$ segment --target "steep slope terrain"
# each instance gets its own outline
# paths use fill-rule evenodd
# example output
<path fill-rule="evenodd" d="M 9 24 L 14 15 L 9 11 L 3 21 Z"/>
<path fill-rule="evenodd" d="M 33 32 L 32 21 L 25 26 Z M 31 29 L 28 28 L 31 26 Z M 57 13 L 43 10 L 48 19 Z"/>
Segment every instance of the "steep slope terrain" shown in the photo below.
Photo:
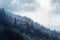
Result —
<path fill-rule="evenodd" d="M 44 27 L 44 26 L 37 23 L 30 19 L 30 18 L 17 15 L 15 15 L 11 13 L 7 12 L 3 9 L 0 9 L 0 39 L 3 40 L 60 40 L 60 34 L 59 33 L 55 31 L 51 31 L 51 30 Z"/>

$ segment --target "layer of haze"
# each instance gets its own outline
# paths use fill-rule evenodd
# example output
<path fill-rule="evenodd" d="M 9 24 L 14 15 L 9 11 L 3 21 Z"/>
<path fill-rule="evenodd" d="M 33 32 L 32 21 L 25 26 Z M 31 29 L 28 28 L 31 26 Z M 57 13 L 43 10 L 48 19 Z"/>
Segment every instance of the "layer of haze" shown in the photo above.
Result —
<path fill-rule="evenodd" d="M 58 31 L 60 31 L 60 0 L 0 0 L 0 8 L 5 8 L 7 11 L 15 13 L 17 15 L 26 16 L 30 18 L 36 22 L 40 23 L 40 24 L 45 26 L 46 27 L 52 29 L 50 30 L 54 30 L 54 29 Z"/>

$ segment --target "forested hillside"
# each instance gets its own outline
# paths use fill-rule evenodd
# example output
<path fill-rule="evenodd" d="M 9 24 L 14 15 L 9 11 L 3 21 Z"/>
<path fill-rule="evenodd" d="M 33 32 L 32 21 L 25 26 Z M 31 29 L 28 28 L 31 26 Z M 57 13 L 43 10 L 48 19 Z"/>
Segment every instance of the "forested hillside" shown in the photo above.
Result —
<path fill-rule="evenodd" d="M 28 17 L 16 15 L 9 12 L 7 12 L 3 9 L 1 7 L 0 12 L 0 40 L 60 40 L 60 33 L 56 31 L 51 31 L 50 29 L 46 28 L 42 25 L 36 22 L 35 22 L 29 18 Z"/>

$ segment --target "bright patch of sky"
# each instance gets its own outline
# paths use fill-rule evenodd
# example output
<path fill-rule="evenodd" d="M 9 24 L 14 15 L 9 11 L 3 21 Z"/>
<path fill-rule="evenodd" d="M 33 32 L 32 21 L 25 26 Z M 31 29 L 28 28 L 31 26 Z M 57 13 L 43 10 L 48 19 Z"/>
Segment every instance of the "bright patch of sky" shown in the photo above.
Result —
<path fill-rule="evenodd" d="M 7 0 L 3 1 L 5 0 L 0 0 L 0 7 L 3 7 L 7 10 L 11 12 L 13 12 L 17 15 L 19 15 L 26 16 L 30 18 L 36 22 L 37 22 L 47 27 L 48 28 L 53 29 L 57 29 L 55 30 L 60 31 L 60 0 Z"/>

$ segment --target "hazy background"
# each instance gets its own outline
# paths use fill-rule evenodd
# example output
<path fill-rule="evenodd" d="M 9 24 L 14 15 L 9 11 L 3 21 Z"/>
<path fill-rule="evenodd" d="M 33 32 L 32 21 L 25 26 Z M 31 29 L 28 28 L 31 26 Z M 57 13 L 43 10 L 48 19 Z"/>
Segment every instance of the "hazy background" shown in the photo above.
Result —
<path fill-rule="evenodd" d="M 26 16 L 30 18 L 36 22 L 40 23 L 40 24 L 45 26 L 46 27 L 52 29 L 50 30 L 54 30 L 54 29 L 58 31 L 60 31 L 60 0 L 0 0 L 0 8 L 4 8 L 5 10 L 13 13 L 17 15 Z"/>

